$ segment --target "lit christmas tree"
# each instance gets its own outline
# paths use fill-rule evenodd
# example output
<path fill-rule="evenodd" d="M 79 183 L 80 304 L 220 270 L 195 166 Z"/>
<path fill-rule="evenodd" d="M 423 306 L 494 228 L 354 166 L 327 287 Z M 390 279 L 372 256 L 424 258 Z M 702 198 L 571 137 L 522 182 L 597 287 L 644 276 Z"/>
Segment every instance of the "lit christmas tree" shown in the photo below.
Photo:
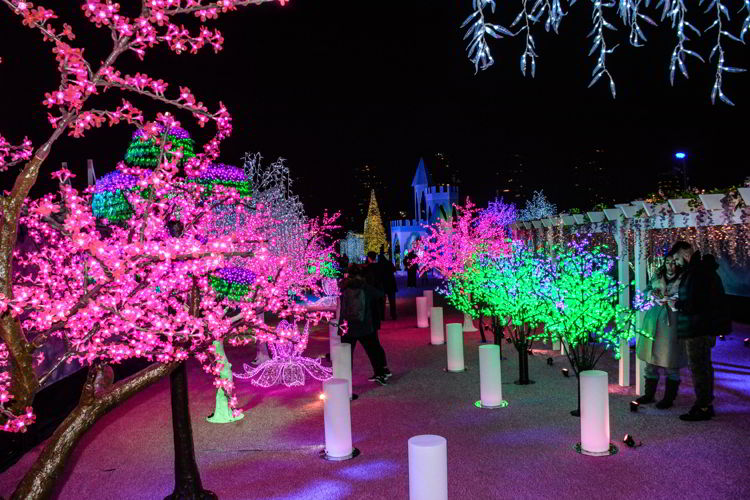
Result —
<path fill-rule="evenodd" d="M 368 212 L 364 227 L 364 236 L 365 254 L 371 251 L 379 252 L 382 246 L 386 251 L 389 248 L 376 199 L 374 190 L 371 190 Z"/>

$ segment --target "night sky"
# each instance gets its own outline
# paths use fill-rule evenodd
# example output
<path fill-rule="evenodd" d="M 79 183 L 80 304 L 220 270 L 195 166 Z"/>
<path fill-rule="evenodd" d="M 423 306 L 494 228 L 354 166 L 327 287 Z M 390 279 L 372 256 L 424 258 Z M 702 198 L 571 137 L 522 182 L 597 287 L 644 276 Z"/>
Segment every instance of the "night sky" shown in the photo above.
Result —
<path fill-rule="evenodd" d="M 569 167 L 595 148 L 607 151 L 607 169 L 624 202 L 655 190 L 654 172 L 670 169 L 676 149 L 686 151 L 695 184 L 707 188 L 737 183 L 750 173 L 747 160 L 748 74 L 728 74 L 724 90 L 738 105 L 734 108 L 709 103 L 714 67 L 690 61 L 691 80 L 678 79 L 675 88 L 669 86 L 667 67 L 675 36 L 668 26 L 646 28 L 649 43 L 643 48 L 629 47 L 625 30 L 607 33 L 621 44 L 608 63 L 617 83 L 618 97 L 614 101 L 603 81 L 587 90 L 594 57 L 588 57 L 589 2 L 577 2 L 562 23 L 560 35 L 546 34 L 539 25 L 535 35 L 539 57 L 536 79 L 524 78 L 518 68 L 523 39 L 492 40 L 496 65 L 477 76 L 467 57 L 460 24 L 470 12 L 471 0 L 393 2 L 326 0 L 292 0 L 287 6 L 269 5 L 246 8 L 212 22 L 224 32 L 225 51 L 178 56 L 163 49 L 149 52 L 143 64 L 133 54 L 121 58 L 122 73 L 140 71 L 169 82 L 173 88 L 185 84 L 213 110 L 221 99 L 234 116 L 234 134 L 222 146 L 222 162 L 238 164 L 244 151 L 260 151 L 268 160 L 284 156 L 298 181 L 297 187 L 311 216 L 324 208 L 349 210 L 353 203 L 352 171 L 365 164 L 376 166 L 389 188 L 383 202 L 387 212 L 411 208 L 409 187 L 419 156 L 442 152 L 461 176 L 463 192 L 483 201 L 496 190 L 495 175 L 514 154 L 524 155 L 529 173 L 559 206 L 588 208 L 588 201 L 578 199 L 565 187 Z M 45 44 L 6 10 L 0 18 L 3 102 L 0 131 L 12 141 L 28 134 L 37 144 L 49 134 L 42 94 L 57 85 L 54 59 Z M 46 175 L 63 160 L 85 181 L 85 158 L 93 158 L 99 175 L 111 170 L 124 154 L 132 129 L 122 126 L 94 131 L 82 140 L 67 138 L 57 143 L 46 165 Z M 97 30 L 80 16 L 77 1 L 62 8 L 81 39 L 97 43 L 86 51 L 90 60 L 99 61 L 110 49 L 108 30 Z M 746 46 L 726 41 L 728 63 L 747 67 L 750 60 Z M 198 131 L 190 116 L 178 115 L 197 140 L 209 137 L 214 130 Z M 504 5 L 492 19 L 507 26 L 518 12 Z M 694 47 L 706 56 L 711 47 L 709 39 L 695 42 Z M 713 20 L 696 11 L 696 25 L 706 28 Z M 152 112 L 159 110 L 134 96 L 133 102 Z M 49 190 L 50 183 L 41 180 L 34 194 Z M 11 176 L 5 173 L 2 185 L 7 188 Z M 610 21 L 620 27 L 613 10 Z"/>

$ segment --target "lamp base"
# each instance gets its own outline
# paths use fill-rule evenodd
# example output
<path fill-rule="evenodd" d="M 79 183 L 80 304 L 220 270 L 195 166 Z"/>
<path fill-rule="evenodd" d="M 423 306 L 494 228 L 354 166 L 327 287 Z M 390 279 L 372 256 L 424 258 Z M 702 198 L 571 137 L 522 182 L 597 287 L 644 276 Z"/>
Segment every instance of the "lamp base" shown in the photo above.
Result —
<path fill-rule="evenodd" d="M 520 380 L 516 380 L 515 379 L 514 384 L 519 385 L 526 385 L 535 384 L 535 381 L 533 380 L 522 381 Z"/>
<path fill-rule="evenodd" d="M 608 450 L 603 452 L 592 452 L 582 449 L 581 443 L 577 443 L 574 447 L 575 451 L 580 454 L 591 456 L 609 456 L 614 455 L 618 452 L 618 448 L 614 444 L 610 443 Z"/>
<path fill-rule="evenodd" d="M 467 369 L 466 367 L 460 370 L 449 370 L 447 367 L 443 369 L 443 370 L 448 373 L 461 373 L 467 371 Z"/>
<path fill-rule="evenodd" d="M 507 407 L 509 404 L 506 400 L 502 400 L 500 404 L 499 405 L 491 406 L 486 406 L 481 403 L 481 400 L 477 400 L 474 404 L 475 407 L 483 409 L 499 409 Z"/>
<path fill-rule="evenodd" d="M 434 344 L 431 342 L 430 342 L 426 345 L 437 346 L 445 345 L 445 342 L 441 342 L 441 343 Z"/>
<path fill-rule="evenodd" d="M 230 416 L 217 416 L 213 414 L 205 418 L 206 422 L 218 424 L 235 422 L 243 419 L 245 415 L 244 416 L 244 412 L 236 417 Z"/>
<path fill-rule="evenodd" d="M 352 453 L 348 455 L 340 457 L 333 457 L 327 454 L 326 449 L 321 450 L 319 454 L 320 458 L 330 461 L 344 461 L 349 460 L 355 458 L 360 455 L 360 450 L 354 447 Z"/>

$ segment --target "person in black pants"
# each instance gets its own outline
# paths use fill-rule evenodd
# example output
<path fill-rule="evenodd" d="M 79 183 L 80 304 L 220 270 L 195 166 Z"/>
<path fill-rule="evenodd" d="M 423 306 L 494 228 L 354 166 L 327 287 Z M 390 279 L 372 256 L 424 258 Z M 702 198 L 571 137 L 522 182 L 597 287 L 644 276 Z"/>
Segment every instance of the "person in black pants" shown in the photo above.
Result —
<path fill-rule="evenodd" d="M 354 264 L 349 269 L 345 278 L 341 283 L 341 321 L 347 321 L 347 331 L 341 340 L 352 345 L 352 355 L 358 341 L 362 344 L 374 370 L 374 375 L 369 379 L 385 386 L 391 373 L 386 364 L 385 352 L 378 339 L 376 326 L 380 325 L 378 306 L 384 295 L 381 290 L 367 283 L 364 277 L 364 270 Z"/>
<path fill-rule="evenodd" d="M 396 299 L 396 292 L 398 291 L 395 276 L 395 269 L 389 258 L 383 253 L 381 253 L 378 258 L 378 265 L 380 269 L 384 292 L 388 299 L 391 320 L 397 320 Z M 383 301 L 382 306 L 381 317 L 385 320 L 385 301 Z"/>
<path fill-rule="evenodd" d="M 678 241 L 673 246 L 669 254 L 679 264 L 685 268 L 679 287 L 678 298 L 675 304 L 677 311 L 676 333 L 686 347 L 696 397 L 696 401 L 688 413 L 681 415 L 680 419 L 686 421 L 699 421 L 711 419 L 714 415 L 713 401 L 714 397 L 714 373 L 711 357 L 711 351 L 716 342 L 716 336 L 731 332 L 731 320 L 722 282 L 716 271 L 719 267 L 712 255 L 701 256 L 700 251 L 694 251 L 691 245 L 684 241 Z"/>

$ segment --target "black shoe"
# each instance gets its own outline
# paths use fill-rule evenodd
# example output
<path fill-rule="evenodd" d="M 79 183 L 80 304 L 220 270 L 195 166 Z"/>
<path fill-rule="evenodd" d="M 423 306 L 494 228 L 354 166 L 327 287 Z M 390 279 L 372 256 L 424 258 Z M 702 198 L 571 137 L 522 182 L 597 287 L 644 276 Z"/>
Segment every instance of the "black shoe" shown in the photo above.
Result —
<path fill-rule="evenodd" d="M 657 378 L 645 378 L 645 388 L 644 395 L 634 400 L 640 405 L 652 403 L 655 401 L 655 395 L 659 379 Z"/>
<path fill-rule="evenodd" d="M 384 375 L 386 379 L 390 379 L 392 376 L 392 372 L 386 367 L 384 370 Z"/>
<path fill-rule="evenodd" d="M 680 415 L 680 419 L 684 421 L 706 421 L 711 419 L 715 415 L 714 410 L 712 405 L 708 405 L 710 406 L 704 408 L 700 408 L 695 406 L 686 414 Z"/>
<path fill-rule="evenodd" d="M 381 375 L 380 376 L 376 376 L 373 380 L 382 386 L 384 386 L 388 384 L 388 383 L 387 379 L 385 375 Z"/>
<path fill-rule="evenodd" d="M 679 390 L 680 381 L 673 380 L 667 379 L 663 399 L 658 402 L 655 406 L 658 409 L 667 409 L 672 407 Z"/>
<path fill-rule="evenodd" d="M 377 378 L 379 376 L 374 374 L 372 375 L 368 378 L 368 381 L 375 381 Z"/>

